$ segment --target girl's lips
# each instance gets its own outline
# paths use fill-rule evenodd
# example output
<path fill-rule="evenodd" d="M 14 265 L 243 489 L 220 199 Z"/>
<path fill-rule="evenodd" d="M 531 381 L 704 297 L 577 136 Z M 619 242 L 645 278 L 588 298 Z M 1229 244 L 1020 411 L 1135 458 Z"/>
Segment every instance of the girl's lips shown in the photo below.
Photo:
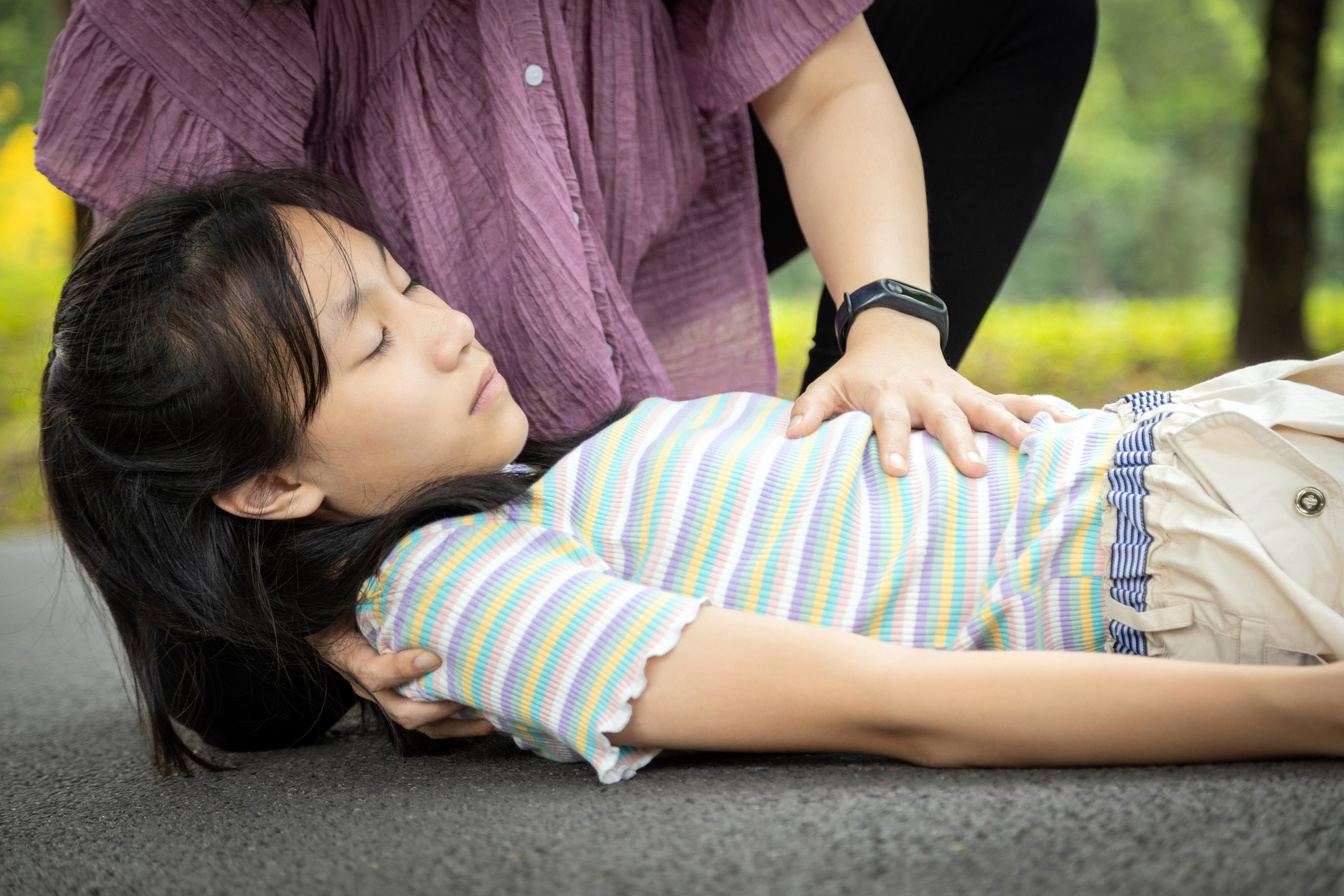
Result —
<path fill-rule="evenodd" d="M 473 415 L 488 405 L 502 392 L 506 381 L 498 374 L 493 362 L 489 362 L 482 375 L 482 381 L 469 415 Z"/>

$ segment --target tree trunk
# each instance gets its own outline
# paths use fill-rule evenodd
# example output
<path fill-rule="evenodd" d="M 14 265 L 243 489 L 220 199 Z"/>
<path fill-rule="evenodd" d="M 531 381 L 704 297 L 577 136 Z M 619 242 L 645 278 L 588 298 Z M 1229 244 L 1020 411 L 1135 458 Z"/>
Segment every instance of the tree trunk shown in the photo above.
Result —
<path fill-rule="evenodd" d="M 1266 73 L 1260 98 L 1260 113 L 1254 140 L 1245 233 L 1245 251 L 1236 342 L 1237 360 L 1250 363 L 1309 354 L 1301 319 L 1313 251 L 1312 212 L 1308 166 L 1314 115 L 1320 38 L 1324 27 L 1326 0 L 1269 0 L 1266 46 Z"/>

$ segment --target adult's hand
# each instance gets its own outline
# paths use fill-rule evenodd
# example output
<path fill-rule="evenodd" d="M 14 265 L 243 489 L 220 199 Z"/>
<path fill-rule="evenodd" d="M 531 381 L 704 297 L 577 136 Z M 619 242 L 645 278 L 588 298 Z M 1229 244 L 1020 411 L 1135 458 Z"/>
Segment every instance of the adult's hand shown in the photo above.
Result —
<path fill-rule="evenodd" d="M 432 738 L 450 738 L 476 736 L 494 733 L 494 727 L 486 720 L 456 719 L 450 717 L 466 708 L 463 704 L 447 701 L 425 702 L 409 699 L 396 692 L 395 688 L 413 681 L 438 667 L 440 659 L 429 651 L 412 648 L 389 654 L 379 654 L 353 626 L 341 626 L 328 629 L 311 637 L 310 642 L 326 662 L 338 671 L 352 686 L 356 694 L 378 704 L 392 721 L 404 728 L 418 731 Z"/>
<path fill-rule="evenodd" d="M 795 402 L 787 436 L 800 437 L 814 432 L 823 421 L 844 411 L 861 410 L 872 416 L 882 465 L 887 474 L 903 477 L 908 471 L 908 445 L 911 428 L 924 428 L 941 442 L 958 469 L 969 477 L 982 477 L 988 470 L 975 446 L 973 430 L 991 433 L 1018 447 L 1031 430 L 1025 423 L 1042 410 L 1061 422 L 1075 418 L 1044 401 L 1014 394 L 993 395 L 977 387 L 948 366 L 941 353 L 936 325 L 887 308 L 868 308 L 856 316 L 848 335 L 845 354 L 829 371 L 817 378 Z"/>

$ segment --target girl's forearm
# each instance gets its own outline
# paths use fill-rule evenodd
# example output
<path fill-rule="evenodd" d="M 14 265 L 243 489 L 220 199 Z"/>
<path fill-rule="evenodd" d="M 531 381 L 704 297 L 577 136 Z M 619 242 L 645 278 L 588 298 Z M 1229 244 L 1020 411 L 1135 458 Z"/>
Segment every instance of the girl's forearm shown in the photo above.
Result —
<path fill-rule="evenodd" d="M 918 761 L 939 765 L 993 765 L 1018 766 L 1162 763 L 1344 754 L 1344 679 L 1337 668 L 1250 667 L 1098 654 L 1051 652 L 944 653 L 900 648 L 888 671 L 890 686 L 900 693 L 897 728 L 916 733 L 911 743 Z"/>
<path fill-rule="evenodd" d="M 898 647 L 847 633 L 710 607 L 686 629 L 676 649 L 648 664 L 648 688 L 636 702 L 630 724 L 610 739 L 619 744 L 694 749 L 868 752 L 930 765 L 1026 766 L 1189 762 L 1313 755 L 1344 755 L 1344 679 L 1338 666 L 1309 668 L 1244 667 L 1064 652 L 947 652 Z"/>

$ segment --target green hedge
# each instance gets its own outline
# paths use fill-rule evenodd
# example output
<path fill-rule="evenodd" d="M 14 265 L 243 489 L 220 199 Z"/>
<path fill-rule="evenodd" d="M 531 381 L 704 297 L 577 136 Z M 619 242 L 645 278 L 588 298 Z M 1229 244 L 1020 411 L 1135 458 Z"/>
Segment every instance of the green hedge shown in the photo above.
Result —
<path fill-rule="evenodd" d="M 1145 388 L 1172 388 L 1192 384 L 1228 369 L 1235 315 L 1227 301 L 1204 298 L 1094 302 L 1064 300 L 1027 304 L 1002 302 L 990 311 L 961 368 L 972 381 L 994 392 L 1054 393 L 1085 406 L 1097 406 L 1124 392 Z M 5 397 L 0 409 L 0 526 L 40 524 L 45 515 L 35 468 L 37 393 L 42 366 L 49 348 L 51 315 L 64 271 L 58 269 L 0 270 L 0 386 Z M 810 344 L 815 312 L 815 299 L 782 297 L 772 304 L 780 372 L 780 395 L 795 397 Z M 1344 291 L 1319 291 L 1310 296 L 1307 317 L 1309 338 L 1320 354 L 1344 350 Z"/>
<path fill-rule="evenodd" d="M 45 512 L 35 465 L 37 437 L 36 430 L 40 376 L 50 345 L 52 314 L 65 271 L 58 269 L 0 269 L 0 386 L 3 402 L 0 406 L 0 526 L 26 525 L 41 522 Z"/>
<path fill-rule="evenodd" d="M 1179 388 L 1214 376 L 1230 368 L 1235 309 L 1227 300 L 1203 298 L 1104 301 L 1054 300 L 1035 303 L 999 303 L 991 309 L 961 365 L 961 373 L 990 392 L 1055 393 L 1081 406 L 1099 406 L 1124 393 L 1147 388 Z M 815 299 L 776 301 L 775 306 L 775 334 L 780 363 L 780 395 L 796 396 L 814 325 Z M 1310 297 L 1306 313 L 1308 337 L 1319 355 L 1344 350 L 1344 291 L 1316 290 Z"/>

